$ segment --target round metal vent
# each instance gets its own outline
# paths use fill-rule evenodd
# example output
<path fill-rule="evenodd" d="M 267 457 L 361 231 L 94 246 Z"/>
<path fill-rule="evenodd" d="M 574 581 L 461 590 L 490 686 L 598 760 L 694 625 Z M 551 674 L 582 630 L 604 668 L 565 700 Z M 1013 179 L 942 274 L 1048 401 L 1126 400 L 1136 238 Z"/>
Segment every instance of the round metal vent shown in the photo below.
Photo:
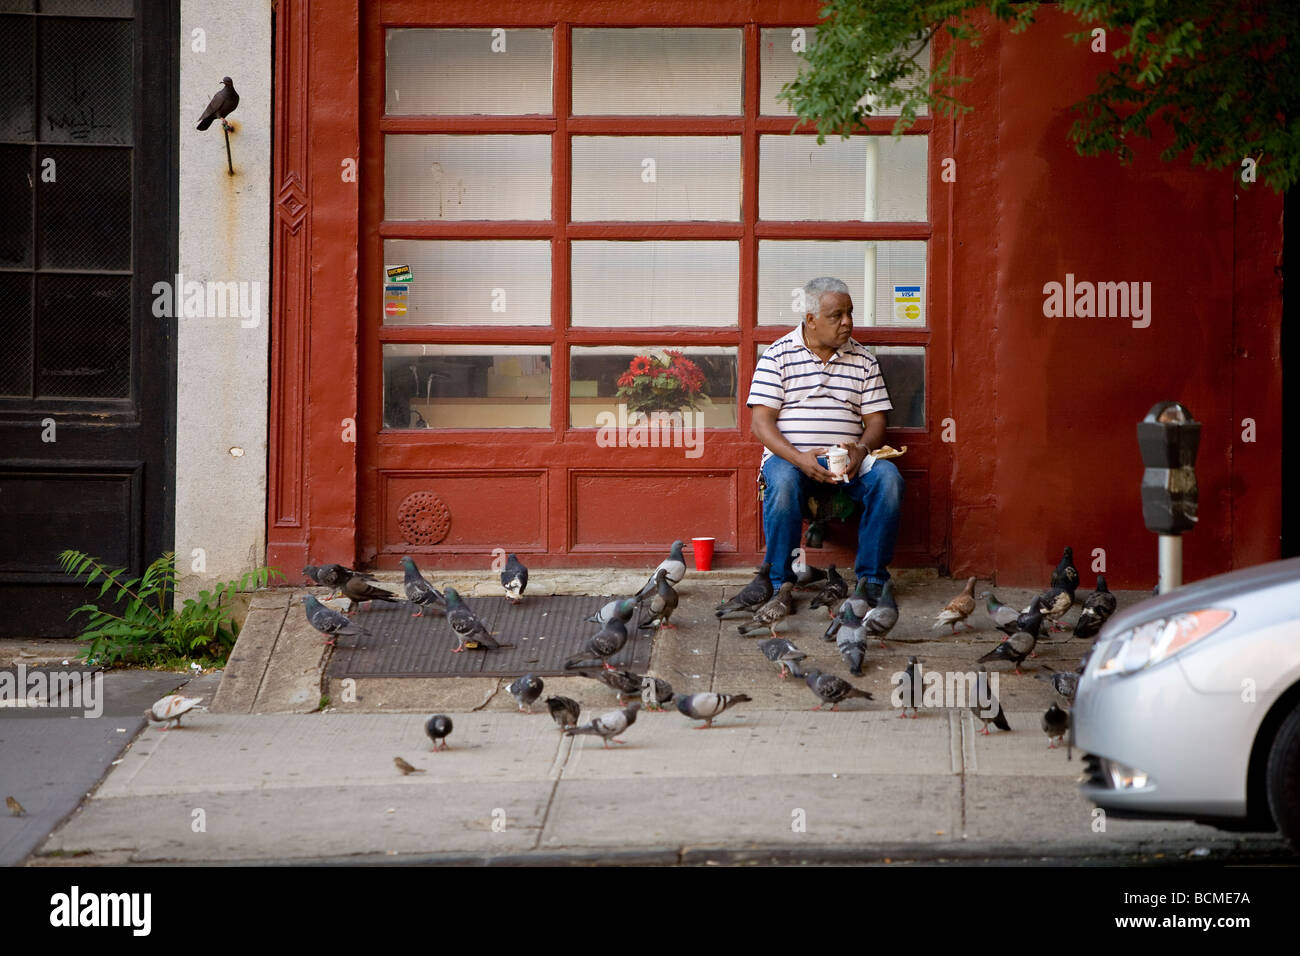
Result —
<path fill-rule="evenodd" d="M 449 509 L 438 495 L 431 492 L 423 491 L 410 494 L 400 504 L 398 510 L 398 524 L 404 540 L 413 545 L 436 545 L 445 539 L 450 530 L 451 518 Z"/>

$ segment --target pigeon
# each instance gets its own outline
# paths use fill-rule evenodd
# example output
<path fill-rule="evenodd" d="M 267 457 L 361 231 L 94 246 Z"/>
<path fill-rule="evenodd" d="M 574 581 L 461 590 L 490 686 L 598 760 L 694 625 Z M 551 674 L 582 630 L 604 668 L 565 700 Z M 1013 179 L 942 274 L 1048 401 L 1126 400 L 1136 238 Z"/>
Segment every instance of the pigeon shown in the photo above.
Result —
<path fill-rule="evenodd" d="M 204 698 L 187 698 L 180 695 L 173 694 L 164 697 L 155 702 L 146 714 L 151 721 L 168 723 L 164 730 L 180 726 L 181 717 L 201 702 Z"/>
<path fill-rule="evenodd" d="M 1018 632 L 1032 633 L 1037 637 L 1045 636 L 1043 630 L 1044 618 L 1041 597 L 1035 597 L 1028 609 L 1018 614 L 1014 626 L 1002 629 L 1010 636 Z"/>
<path fill-rule="evenodd" d="M 509 684 L 507 690 L 519 705 L 520 712 L 532 713 L 532 704 L 541 696 L 544 686 L 543 679 L 532 673 L 528 673 Z"/>
<path fill-rule="evenodd" d="M 467 649 L 493 650 L 512 645 L 504 645 L 497 642 L 479 618 L 473 614 L 454 588 L 446 587 L 444 592 L 447 603 L 447 619 L 458 638 L 458 645 L 452 653 L 460 653 Z"/>
<path fill-rule="evenodd" d="M 599 624 L 604 624 L 611 619 L 615 615 L 620 604 L 625 599 L 616 597 L 605 604 L 596 612 L 584 619 L 587 622 Z M 636 598 L 631 598 L 635 602 Z"/>
<path fill-rule="evenodd" d="M 769 660 L 778 665 L 782 679 L 786 678 L 788 672 L 797 677 L 804 676 L 797 665 L 806 658 L 807 654 L 801 651 L 790 641 L 784 638 L 769 638 L 759 642 L 758 647 Z"/>
<path fill-rule="evenodd" d="M 519 603 L 522 599 L 528 583 L 528 569 L 520 562 L 515 554 L 511 553 L 508 557 L 507 563 L 500 576 L 501 583 L 509 600 L 513 603 Z"/>
<path fill-rule="evenodd" d="M 999 729 L 1005 731 L 1012 731 L 999 700 L 992 692 L 987 671 L 981 666 L 977 674 L 976 700 L 971 703 L 971 710 L 974 715 L 983 722 L 982 735 L 989 735 L 988 727 L 990 723 Z M 981 705 L 981 701 L 988 701 L 987 709 Z M 993 717 L 986 715 L 989 710 L 995 711 Z"/>
<path fill-rule="evenodd" d="M 1072 594 L 1077 590 L 1080 580 L 1078 571 L 1073 562 L 1072 547 L 1066 546 L 1063 552 L 1063 556 L 1053 572 L 1050 581 L 1051 587 L 1067 590 Z"/>
<path fill-rule="evenodd" d="M 839 615 L 842 622 L 836 638 L 838 649 L 845 661 L 849 665 L 851 674 L 855 676 L 862 676 L 866 650 L 866 638 L 863 619 L 858 617 L 854 612 L 851 604 L 845 600 Z"/>
<path fill-rule="evenodd" d="M 755 573 L 755 577 L 734 597 L 718 605 L 714 614 L 720 619 L 737 612 L 746 612 L 750 615 L 770 599 L 774 593 L 769 575 L 771 567 L 770 563 L 764 563 Z"/>
<path fill-rule="evenodd" d="M 201 116 L 196 128 L 201 131 L 208 129 L 216 118 L 221 118 L 223 127 L 229 129 L 229 125 L 225 118 L 236 109 L 239 103 L 239 96 L 235 89 L 231 78 L 227 76 L 222 79 L 223 88 L 215 94 Z"/>
<path fill-rule="evenodd" d="M 1049 674 L 1039 674 L 1040 678 L 1048 680 L 1056 691 L 1068 701 L 1073 701 L 1077 688 L 1080 672 L 1053 672 Z"/>
<path fill-rule="evenodd" d="M 394 763 L 399 772 L 404 776 L 414 773 L 425 773 L 423 769 L 415 767 L 399 756 L 394 757 Z"/>
<path fill-rule="evenodd" d="M 884 638 L 898 622 L 899 612 L 893 596 L 892 580 L 886 580 L 878 602 L 863 618 L 863 627 L 865 635 L 878 638 L 881 649 L 886 647 Z"/>
<path fill-rule="evenodd" d="M 1108 590 L 1104 576 L 1098 576 L 1096 589 L 1086 600 L 1073 630 L 1076 637 L 1091 637 L 1096 635 L 1109 617 L 1115 612 L 1117 604 L 1115 596 Z"/>
<path fill-rule="evenodd" d="M 439 714 L 430 717 L 425 726 L 425 732 L 433 742 L 433 750 L 444 749 L 449 749 L 445 739 L 453 731 L 453 724 L 451 718 L 446 715 Z"/>
<path fill-rule="evenodd" d="M 824 674 L 816 669 L 809 669 L 805 675 L 805 683 L 822 699 L 823 703 L 811 709 L 820 710 L 827 703 L 833 703 L 832 711 L 837 711 L 839 703 L 847 699 L 859 697 L 869 700 L 874 699 L 870 693 L 856 688 L 840 678 L 830 674 Z"/>
<path fill-rule="evenodd" d="M 12 816 L 23 816 L 26 811 L 19 801 L 14 796 L 6 796 L 5 801 L 6 805 Z"/>
<path fill-rule="evenodd" d="M 580 705 L 570 698 L 559 696 L 553 696 L 546 699 L 547 708 L 553 720 L 561 730 L 576 726 L 580 712 Z"/>
<path fill-rule="evenodd" d="M 650 676 L 642 677 L 641 697 L 643 705 L 649 710 L 660 711 L 670 702 L 674 699 L 674 692 L 670 683 L 660 678 Z"/>
<path fill-rule="evenodd" d="M 404 583 L 404 590 L 408 600 L 421 609 L 411 616 L 423 616 L 426 609 L 437 615 L 446 615 L 446 598 L 429 583 L 422 575 L 412 558 L 408 556 L 401 559 L 405 574 Z"/>
<path fill-rule="evenodd" d="M 657 574 L 660 569 L 665 570 L 670 584 L 675 585 L 681 582 L 686 572 L 686 567 L 682 551 L 684 541 L 678 540 L 672 544 L 669 556 L 660 563 L 637 595 L 638 602 L 642 601 L 655 591 Z"/>
<path fill-rule="evenodd" d="M 1064 626 L 1056 622 L 1074 605 L 1074 594 L 1072 590 L 1058 587 L 1053 587 L 1038 596 L 1043 618 L 1050 623 L 1050 630 L 1063 630 Z"/>
<path fill-rule="evenodd" d="M 745 637 L 768 628 L 772 637 L 776 636 L 775 627 L 791 613 L 793 582 L 784 582 L 775 596 L 756 611 L 751 621 L 738 627 L 737 631 Z"/>
<path fill-rule="evenodd" d="M 656 573 L 657 583 L 655 593 L 650 597 L 649 616 L 644 624 L 640 624 L 640 629 L 647 629 L 669 627 L 676 629 L 676 625 L 669 624 L 669 619 L 679 604 L 679 596 L 668 580 L 668 570 L 660 568 Z"/>
<path fill-rule="evenodd" d="M 584 670 L 580 671 L 581 676 L 596 680 L 608 686 L 618 694 L 619 704 L 625 704 L 624 698 L 633 698 L 638 696 L 642 693 L 643 677 L 628 670 L 611 670 L 601 669 L 594 673 Z"/>
<path fill-rule="evenodd" d="M 961 593 L 952 599 L 938 615 L 932 629 L 938 629 L 946 624 L 952 627 L 951 633 L 955 634 L 956 623 L 964 623 L 966 619 L 975 609 L 974 588 L 976 578 L 970 577 Z M 967 629 L 975 629 L 972 625 L 966 624 Z"/>
<path fill-rule="evenodd" d="M 986 602 L 986 608 L 997 629 L 1002 631 L 1009 636 L 1015 632 L 1017 619 L 1021 612 L 1010 606 L 999 601 L 993 593 L 984 591 L 981 596 Z"/>
<path fill-rule="evenodd" d="M 325 644 L 334 645 L 337 636 L 370 636 L 370 632 L 341 613 L 320 603 L 316 598 L 306 594 L 302 599 L 308 621 L 312 627 L 329 637 Z"/>
<path fill-rule="evenodd" d="M 750 697 L 744 694 L 722 694 L 707 692 L 690 695 L 676 694 L 673 699 L 679 712 L 688 717 L 706 721 L 693 729 L 706 729 L 711 728 L 713 720 L 729 708 L 738 704 L 751 701 Z"/>
<path fill-rule="evenodd" d="M 342 592 L 349 600 L 348 613 L 353 613 L 360 602 L 375 601 L 382 601 L 396 603 L 401 600 L 398 596 L 387 590 L 377 587 L 358 576 L 352 576 L 345 581 L 342 587 Z"/>
<path fill-rule="evenodd" d="M 1032 652 L 1037 640 L 1036 634 L 1032 632 L 1020 631 L 998 644 L 993 650 L 978 658 L 978 662 L 982 663 L 997 660 L 1011 661 L 1015 666 L 1016 673 L 1021 675 L 1020 665 Z"/>
<path fill-rule="evenodd" d="M 922 686 L 917 675 L 918 657 L 911 656 L 900 683 L 901 695 L 903 706 L 898 716 L 900 720 L 908 716 L 907 711 L 909 707 L 913 711 L 911 718 L 919 717 L 918 701 L 920 701 L 922 694 Z"/>
<path fill-rule="evenodd" d="M 378 581 L 371 574 L 354 570 L 338 564 L 331 564 L 317 567 L 309 565 L 303 568 L 303 573 L 318 585 L 331 587 L 331 598 L 339 594 L 344 583 L 352 577 L 357 577 L 367 581 Z"/>
<path fill-rule="evenodd" d="M 1041 726 L 1044 732 L 1049 738 L 1049 749 L 1055 749 L 1057 740 L 1063 740 L 1069 726 L 1069 714 L 1053 702 L 1042 718 Z"/>
<path fill-rule="evenodd" d="M 565 664 L 565 669 L 576 669 L 588 665 L 593 655 L 600 660 L 602 667 L 607 670 L 615 669 L 609 664 L 608 659 L 619 652 L 626 643 L 628 635 L 626 623 L 631 616 L 636 605 L 635 598 L 626 598 L 621 601 L 614 617 L 607 621 L 597 633 L 588 639 L 584 646 L 585 656 L 570 658 Z"/>
<path fill-rule="evenodd" d="M 616 738 L 617 734 L 623 732 L 635 722 L 637 713 L 641 706 L 640 701 L 634 701 L 621 710 L 608 712 L 585 725 L 566 728 L 563 733 L 567 736 L 590 734 L 600 736 L 603 741 L 603 747 L 607 748 L 611 738 L 617 743 L 625 742 Z"/>
<path fill-rule="evenodd" d="M 804 590 L 809 590 L 820 586 L 820 582 L 826 581 L 828 577 L 827 571 L 811 565 L 806 565 L 800 570 L 796 570 L 794 584 L 797 589 Z"/>
<path fill-rule="evenodd" d="M 852 602 L 854 613 L 863 619 L 874 605 L 868 599 L 868 593 L 869 583 L 864 576 L 857 579 L 853 594 L 846 598 L 846 602 Z M 832 617 L 830 623 L 823 635 L 823 639 L 828 642 L 834 640 L 841 624 L 839 613 L 843 608 L 843 603 Z"/>
<path fill-rule="evenodd" d="M 827 578 L 820 591 L 810 602 L 810 608 L 826 607 L 828 611 L 828 616 L 834 617 L 835 612 L 831 609 L 835 603 L 843 601 L 848 597 L 848 591 L 847 584 L 837 571 L 835 566 L 831 565 L 827 572 Z"/>

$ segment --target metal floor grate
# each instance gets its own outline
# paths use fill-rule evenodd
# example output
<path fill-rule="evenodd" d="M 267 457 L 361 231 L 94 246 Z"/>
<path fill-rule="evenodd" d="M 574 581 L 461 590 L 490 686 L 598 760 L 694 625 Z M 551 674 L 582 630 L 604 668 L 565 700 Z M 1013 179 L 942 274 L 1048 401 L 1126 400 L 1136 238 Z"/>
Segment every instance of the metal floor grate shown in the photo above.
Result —
<path fill-rule="evenodd" d="M 378 677 L 520 676 L 528 671 L 543 677 L 575 673 L 563 669 L 564 660 L 580 654 L 588 638 L 600 628 L 584 620 L 613 597 L 555 595 L 528 597 L 519 606 L 511 606 L 505 597 L 471 598 L 467 603 L 501 643 L 515 645 L 501 650 L 452 652 L 458 640 L 444 617 L 413 617 L 410 604 L 381 604 L 361 610 L 354 619 L 372 633 L 372 638 L 341 637 L 326 672 L 331 678 Z M 622 650 L 611 659 L 612 665 L 642 672 L 649 664 L 653 632 L 637 632 L 629 626 L 629 640 Z M 630 625 L 639 622 L 635 613 Z"/>

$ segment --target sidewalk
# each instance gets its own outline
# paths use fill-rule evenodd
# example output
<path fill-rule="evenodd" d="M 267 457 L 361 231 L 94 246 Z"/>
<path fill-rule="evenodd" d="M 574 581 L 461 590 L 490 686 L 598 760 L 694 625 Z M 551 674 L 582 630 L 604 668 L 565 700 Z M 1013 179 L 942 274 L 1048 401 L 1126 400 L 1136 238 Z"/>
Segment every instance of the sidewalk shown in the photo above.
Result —
<path fill-rule="evenodd" d="M 981 605 L 970 620 L 978 630 L 947 638 L 929 625 L 962 584 L 916 572 L 898 575 L 901 620 L 884 650 L 871 646 L 865 677 L 851 680 L 876 700 L 848 702 L 837 713 L 808 711 L 819 701 L 800 680 L 783 680 L 750 640 L 713 616 L 713 607 L 752 575 L 750 571 L 689 573 L 680 589 L 679 630 L 657 636 L 650 670 L 681 691 L 746 692 L 754 701 L 729 710 L 706 732 L 678 713 L 642 713 L 619 744 L 603 750 L 598 737 L 562 737 L 539 702 L 535 715 L 520 714 L 498 678 L 358 679 L 356 703 L 341 703 L 340 687 L 321 685 L 326 654 L 321 637 L 307 626 L 295 591 L 260 594 L 209 712 L 190 715 L 180 731 L 147 726 L 98 789 L 29 861 L 40 865 L 144 862 L 327 861 L 668 863 L 719 860 L 1035 858 L 1057 854 L 1095 861 L 1142 853 L 1153 859 L 1180 860 L 1199 848 L 1294 860 L 1278 836 L 1232 834 L 1193 824 L 1108 820 L 1097 832 L 1092 805 L 1078 797 L 1079 754 L 1049 749 L 1038 722 L 1056 693 L 1031 668 L 1072 668 L 1089 642 L 1068 637 L 1042 644 L 1022 675 L 1002 673 L 999 692 L 1013 731 L 983 737 L 968 709 L 924 708 L 918 720 L 899 719 L 889 704 L 891 676 L 915 653 L 929 670 L 966 670 L 999 639 Z M 828 617 L 804 602 L 782 631 L 809 654 L 809 665 L 848 676 L 834 645 L 819 639 Z M 641 585 L 647 572 L 537 572 L 533 583 L 566 593 L 626 591 Z M 585 717 L 616 708 L 613 692 L 593 680 L 547 677 L 545 694 L 564 694 L 582 702 Z M 422 725 L 433 712 L 448 712 L 456 723 L 446 752 L 432 753 Z M 471 594 L 480 574 L 433 576 Z M 1028 603 L 1031 591 L 997 589 L 1003 601 Z M 392 762 L 398 755 L 424 772 L 402 777 Z M 1121 608 L 1147 595 L 1120 594 Z M 315 714 L 323 692 L 335 703 Z"/>

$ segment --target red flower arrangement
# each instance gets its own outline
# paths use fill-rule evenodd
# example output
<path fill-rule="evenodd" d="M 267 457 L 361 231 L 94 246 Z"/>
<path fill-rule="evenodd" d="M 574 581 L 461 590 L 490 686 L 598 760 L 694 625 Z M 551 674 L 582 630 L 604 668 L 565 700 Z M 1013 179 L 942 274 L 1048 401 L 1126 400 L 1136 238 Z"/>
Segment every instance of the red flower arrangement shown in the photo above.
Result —
<path fill-rule="evenodd" d="M 679 351 L 665 350 L 638 355 L 633 358 L 627 370 L 617 379 L 618 389 L 617 396 L 630 410 L 644 412 L 657 410 L 673 412 L 683 408 L 698 409 L 701 403 L 710 401 L 703 391 L 705 379 L 699 368 Z"/>

